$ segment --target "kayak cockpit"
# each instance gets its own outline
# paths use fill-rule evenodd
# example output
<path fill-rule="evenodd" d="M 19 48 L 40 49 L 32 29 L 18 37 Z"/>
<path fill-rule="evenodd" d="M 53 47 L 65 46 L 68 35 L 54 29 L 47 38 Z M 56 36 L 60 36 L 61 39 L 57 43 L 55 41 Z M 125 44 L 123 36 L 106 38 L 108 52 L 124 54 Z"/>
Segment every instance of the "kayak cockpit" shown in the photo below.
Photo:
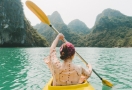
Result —
<path fill-rule="evenodd" d="M 44 90 L 96 90 L 92 87 L 94 86 L 90 86 L 92 85 L 88 82 L 86 80 L 84 83 L 75 85 L 61 86 L 52 86 L 52 79 L 53 81 L 52 77 L 43 89 Z"/>

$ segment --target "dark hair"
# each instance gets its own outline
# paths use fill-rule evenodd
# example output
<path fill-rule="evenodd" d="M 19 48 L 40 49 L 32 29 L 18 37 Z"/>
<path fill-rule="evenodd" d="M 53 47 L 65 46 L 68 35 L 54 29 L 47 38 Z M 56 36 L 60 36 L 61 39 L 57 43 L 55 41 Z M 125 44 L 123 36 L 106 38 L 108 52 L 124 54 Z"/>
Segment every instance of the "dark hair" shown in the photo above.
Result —
<path fill-rule="evenodd" d="M 71 43 L 67 42 L 63 44 L 62 45 L 60 49 L 60 58 L 63 60 L 67 59 L 71 57 L 75 54 L 75 49 L 73 45 Z"/>

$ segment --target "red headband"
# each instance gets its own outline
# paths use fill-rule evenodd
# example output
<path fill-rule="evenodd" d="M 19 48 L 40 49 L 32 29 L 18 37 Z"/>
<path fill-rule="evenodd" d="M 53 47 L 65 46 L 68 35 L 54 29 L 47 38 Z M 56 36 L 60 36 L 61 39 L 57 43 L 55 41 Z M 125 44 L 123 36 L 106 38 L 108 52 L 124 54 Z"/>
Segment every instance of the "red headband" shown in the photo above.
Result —
<path fill-rule="evenodd" d="M 68 42 L 66 42 L 66 46 L 68 51 L 68 56 L 70 56 L 74 55 L 75 51 L 74 45 L 72 43 Z M 62 46 L 60 48 L 60 53 L 63 49 L 63 43 Z"/>

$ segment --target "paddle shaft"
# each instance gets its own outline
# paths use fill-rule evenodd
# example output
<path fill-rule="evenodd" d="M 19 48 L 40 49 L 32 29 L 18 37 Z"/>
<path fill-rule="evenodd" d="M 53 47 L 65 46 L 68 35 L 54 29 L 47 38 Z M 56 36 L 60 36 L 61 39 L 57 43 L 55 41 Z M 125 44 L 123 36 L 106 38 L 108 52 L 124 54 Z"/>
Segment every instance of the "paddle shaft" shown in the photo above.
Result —
<path fill-rule="evenodd" d="M 76 55 L 87 65 L 89 64 L 78 54 L 75 50 Z M 52 25 L 48 25 L 58 34 L 59 34 L 58 30 L 56 30 Z M 102 79 L 94 69 L 91 70 L 94 72 L 102 81 Z M 66 42 L 68 41 L 64 38 L 64 40 L 62 41 Z"/>

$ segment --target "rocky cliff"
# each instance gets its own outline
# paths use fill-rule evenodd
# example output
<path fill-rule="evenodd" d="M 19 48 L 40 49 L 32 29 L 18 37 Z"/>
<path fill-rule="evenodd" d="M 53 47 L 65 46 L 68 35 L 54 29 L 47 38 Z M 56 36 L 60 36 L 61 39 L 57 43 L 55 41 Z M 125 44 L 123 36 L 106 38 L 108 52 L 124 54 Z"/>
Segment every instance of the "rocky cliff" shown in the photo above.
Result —
<path fill-rule="evenodd" d="M 39 34 L 37 32 L 30 24 L 30 23 L 26 18 L 23 11 L 23 7 L 21 1 L 22 0 L 0 0 L 0 46 L 3 47 L 31 47 L 42 46 L 40 47 L 48 46 L 48 44 L 44 37 L 43 37 Z"/>

